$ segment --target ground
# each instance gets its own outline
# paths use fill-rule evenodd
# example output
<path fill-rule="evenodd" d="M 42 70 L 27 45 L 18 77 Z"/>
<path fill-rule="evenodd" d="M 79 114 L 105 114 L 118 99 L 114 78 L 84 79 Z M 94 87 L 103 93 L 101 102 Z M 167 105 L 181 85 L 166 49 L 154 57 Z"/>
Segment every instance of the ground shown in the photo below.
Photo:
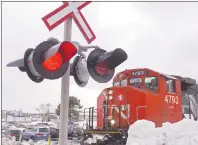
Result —
<path fill-rule="evenodd" d="M 177 123 L 172 124 L 168 123 L 164 123 L 162 127 L 158 128 L 155 128 L 155 126 L 153 122 L 148 121 L 144 120 L 140 120 L 131 125 L 129 130 L 128 132 L 128 136 L 127 145 L 198 145 L 198 121 L 194 121 L 189 119 L 185 119 Z M 49 145 L 47 141 L 41 141 L 34 143 L 32 141 L 20 143 L 10 139 L 4 138 L 2 138 L 2 145 Z M 80 144 L 76 141 L 69 141 L 69 145 L 78 145 Z M 57 142 L 51 142 L 51 145 L 53 145 L 57 144 Z"/>

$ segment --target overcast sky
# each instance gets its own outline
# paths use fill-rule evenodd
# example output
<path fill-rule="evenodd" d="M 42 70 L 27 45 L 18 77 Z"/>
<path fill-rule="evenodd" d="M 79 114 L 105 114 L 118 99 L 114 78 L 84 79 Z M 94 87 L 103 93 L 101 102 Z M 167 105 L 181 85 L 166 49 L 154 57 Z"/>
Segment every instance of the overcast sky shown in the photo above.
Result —
<path fill-rule="evenodd" d="M 167 3 L 149 3 L 117 2 L 93 2 L 86 7 L 82 11 L 86 19 L 93 30 L 97 38 L 93 43 L 107 50 L 111 50 L 117 47 L 122 48 L 128 53 L 128 60 L 116 69 L 116 72 L 126 69 L 139 68 L 146 67 L 163 73 L 179 75 L 190 77 L 198 79 L 198 27 L 198 3 L 173 3 L 175 2 Z M 34 112 L 39 105 L 45 103 L 51 103 L 55 108 L 60 101 L 61 79 L 52 81 L 46 80 L 39 84 L 32 82 L 25 73 L 21 73 L 17 68 L 7 68 L 6 64 L 15 59 L 23 57 L 24 53 L 27 48 L 34 48 L 41 42 L 52 36 L 57 38 L 63 41 L 63 23 L 49 33 L 41 18 L 55 9 L 63 3 L 59 2 L 4 2 L 2 11 L 3 21 L 2 20 L 3 46 L 2 50 L 3 60 L 2 65 L 3 80 L 2 93 L 3 109 L 22 109 L 27 112 Z M 106 84 L 99 84 L 90 78 L 88 85 L 84 88 L 79 88 L 71 77 L 70 94 L 79 98 L 85 107 L 94 106 L 97 98 L 101 91 L 106 87 L 111 85 L 112 81 Z M 73 20 L 72 40 L 77 41 L 84 45 L 87 44 Z"/>

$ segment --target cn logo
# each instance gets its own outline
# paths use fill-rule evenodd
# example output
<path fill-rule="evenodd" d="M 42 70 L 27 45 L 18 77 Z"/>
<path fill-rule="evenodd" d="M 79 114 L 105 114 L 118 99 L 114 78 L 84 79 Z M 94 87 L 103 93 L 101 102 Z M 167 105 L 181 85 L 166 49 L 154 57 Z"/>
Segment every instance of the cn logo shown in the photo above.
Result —
<path fill-rule="evenodd" d="M 118 100 L 123 100 L 123 95 L 121 93 L 118 97 Z"/>

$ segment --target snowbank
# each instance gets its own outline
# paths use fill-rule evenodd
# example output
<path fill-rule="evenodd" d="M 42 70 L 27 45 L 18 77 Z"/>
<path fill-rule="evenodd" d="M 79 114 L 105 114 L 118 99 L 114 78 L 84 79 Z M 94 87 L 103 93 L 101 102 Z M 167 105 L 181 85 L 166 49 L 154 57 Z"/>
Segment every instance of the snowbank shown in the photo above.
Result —
<path fill-rule="evenodd" d="M 159 128 L 155 128 L 155 126 L 153 122 L 148 121 L 144 120 L 140 120 L 131 125 L 129 130 L 128 133 L 127 145 L 198 145 L 198 121 L 188 120 L 190 119 L 185 119 L 177 123 L 172 124 L 168 123 L 164 123 L 162 127 Z"/>

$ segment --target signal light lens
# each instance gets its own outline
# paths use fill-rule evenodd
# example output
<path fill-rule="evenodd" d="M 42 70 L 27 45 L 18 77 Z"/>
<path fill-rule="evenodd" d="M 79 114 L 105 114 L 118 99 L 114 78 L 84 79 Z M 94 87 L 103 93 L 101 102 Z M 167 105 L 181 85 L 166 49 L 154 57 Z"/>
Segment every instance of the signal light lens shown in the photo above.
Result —
<path fill-rule="evenodd" d="M 59 53 L 61 52 L 58 52 L 56 53 L 52 56 L 44 61 L 42 64 L 45 69 L 49 71 L 55 71 L 59 69 L 62 65 L 63 63 L 63 59 L 61 54 Z"/>
<path fill-rule="evenodd" d="M 107 62 L 106 60 L 96 65 L 95 68 L 96 73 L 97 73 L 102 76 L 107 75 L 109 73 L 110 69 L 109 70 L 108 60 Z"/>
<path fill-rule="evenodd" d="M 76 46 L 72 43 L 67 41 L 65 42 L 64 42 L 60 45 L 60 49 L 59 50 L 63 56 L 63 63 L 68 62 L 77 52 Z"/>

